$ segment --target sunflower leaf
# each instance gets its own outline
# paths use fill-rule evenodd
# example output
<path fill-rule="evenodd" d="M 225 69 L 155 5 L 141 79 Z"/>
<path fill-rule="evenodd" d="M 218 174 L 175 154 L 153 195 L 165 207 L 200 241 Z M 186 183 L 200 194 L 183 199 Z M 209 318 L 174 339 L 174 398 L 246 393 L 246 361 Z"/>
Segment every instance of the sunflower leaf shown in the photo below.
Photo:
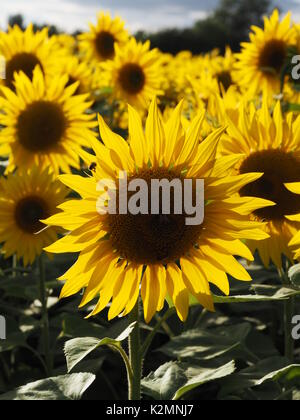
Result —
<path fill-rule="evenodd" d="M 300 264 L 297 264 L 290 268 L 288 275 L 291 281 L 294 285 L 299 287 L 300 285 Z"/>
<path fill-rule="evenodd" d="M 71 372 L 78 363 L 85 359 L 89 355 L 100 347 L 103 346 L 108 346 L 113 348 L 117 350 L 121 348 L 121 342 L 127 339 L 133 330 L 136 323 L 133 323 L 127 328 L 115 339 L 107 337 L 104 337 L 101 339 L 93 337 L 82 337 L 73 339 L 66 342 L 64 348 L 67 364 L 68 372 Z"/>
<path fill-rule="evenodd" d="M 222 380 L 221 386 L 220 397 L 223 398 L 228 395 L 238 392 L 239 393 L 246 389 L 256 387 L 264 384 L 268 381 L 277 381 L 281 380 L 286 381 L 292 381 L 300 377 L 300 365 L 288 365 L 288 360 L 282 357 L 276 356 L 260 361 L 256 364 L 244 369 L 237 373 L 235 373 L 229 378 Z"/>
<path fill-rule="evenodd" d="M 95 375 L 88 373 L 76 373 L 71 375 L 67 375 L 49 378 L 28 384 L 8 393 L 1 395 L 0 400 L 74 400 L 79 400 L 96 378 Z"/>
<path fill-rule="evenodd" d="M 225 329 L 221 327 L 213 330 L 195 329 L 186 331 L 182 334 L 171 339 L 169 342 L 158 350 L 170 357 L 176 358 L 182 360 L 192 359 L 203 360 L 210 360 L 237 350 L 241 350 L 244 348 L 244 344 L 251 331 L 251 325 L 247 323 L 243 323 L 237 325 L 229 326 Z"/>
<path fill-rule="evenodd" d="M 142 380 L 142 389 L 144 394 L 158 400 L 168 400 L 170 399 L 177 400 L 181 398 L 186 394 L 196 388 L 204 384 L 227 376 L 231 374 L 235 371 L 235 363 L 232 361 L 223 366 L 215 368 L 203 367 L 196 365 L 190 365 L 186 363 L 176 362 L 169 362 L 161 366 L 154 372 L 150 373 L 147 377 Z"/>

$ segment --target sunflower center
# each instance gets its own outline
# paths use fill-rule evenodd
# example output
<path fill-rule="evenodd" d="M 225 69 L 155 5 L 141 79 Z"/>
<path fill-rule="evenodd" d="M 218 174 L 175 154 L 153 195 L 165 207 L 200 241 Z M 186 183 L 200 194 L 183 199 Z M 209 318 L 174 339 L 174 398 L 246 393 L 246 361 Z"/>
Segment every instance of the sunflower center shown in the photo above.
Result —
<path fill-rule="evenodd" d="M 265 150 L 251 154 L 243 163 L 240 169 L 240 173 L 255 172 L 263 172 L 264 174 L 261 178 L 256 181 L 249 184 L 241 189 L 240 194 L 243 196 L 252 196 L 267 199 L 276 203 L 276 206 L 268 207 L 257 210 L 253 213 L 260 219 L 270 221 L 283 220 L 285 215 L 290 215 L 300 213 L 300 195 L 294 194 L 286 189 L 284 185 L 286 183 L 300 182 L 300 162 L 292 154 L 277 150 Z"/>
<path fill-rule="evenodd" d="M 59 143 L 64 134 L 66 127 L 66 120 L 62 109 L 56 104 L 45 101 L 37 101 L 28 106 L 20 115 L 17 122 L 17 133 L 19 141 L 23 147 L 31 152 L 46 152 Z"/>
<path fill-rule="evenodd" d="M 287 48 L 286 44 L 282 41 L 278 40 L 270 40 L 265 46 L 261 52 L 259 60 L 259 67 L 262 71 L 267 72 L 274 71 L 278 74 L 281 70 L 286 60 L 287 56 Z"/>
<path fill-rule="evenodd" d="M 98 33 L 96 37 L 95 42 L 96 49 L 101 58 L 107 59 L 111 59 L 113 58 L 115 53 L 114 46 L 115 40 L 114 36 L 110 33 L 105 31 L 101 31 L 103 32 Z"/>
<path fill-rule="evenodd" d="M 142 91 L 142 90 L 146 81 L 144 71 L 139 65 L 132 63 L 127 64 L 120 70 L 119 79 L 120 84 L 124 91 L 128 92 L 130 94 L 137 94 Z"/>
<path fill-rule="evenodd" d="M 33 76 L 33 71 L 38 64 L 42 68 L 41 62 L 39 60 L 34 54 L 28 53 L 19 53 L 14 56 L 7 62 L 6 67 L 6 85 L 13 90 L 15 89 L 13 84 L 14 80 L 14 73 L 22 71 L 32 80 Z"/>
<path fill-rule="evenodd" d="M 31 234 L 39 232 L 45 226 L 39 220 L 44 219 L 49 216 L 48 207 L 45 202 L 45 201 L 38 197 L 33 196 L 24 198 L 18 202 L 15 211 L 15 219 L 18 226 L 24 231 Z"/>
<path fill-rule="evenodd" d="M 162 190 L 160 190 L 160 209 L 158 214 L 143 214 L 133 215 L 129 213 L 125 215 L 121 214 L 109 214 L 107 217 L 108 228 L 110 232 L 110 238 L 115 248 L 124 259 L 140 264 L 151 264 L 160 263 L 165 264 L 179 260 L 184 255 L 197 243 L 202 229 L 202 225 L 190 226 L 186 224 L 186 215 L 184 211 L 180 214 L 175 214 L 174 205 L 174 189 L 171 189 L 170 200 L 170 214 L 163 214 L 162 207 Z M 149 209 L 151 209 L 151 180 L 160 180 L 165 179 L 171 182 L 176 179 L 183 183 L 183 179 L 180 175 L 162 168 L 146 170 L 129 179 L 128 182 L 137 178 L 144 180 L 148 186 L 148 197 Z M 131 193 L 128 193 L 128 202 L 132 196 Z"/>
<path fill-rule="evenodd" d="M 222 84 L 226 92 L 229 88 L 233 83 L 231 75 L 229 71 L 222 71 L 217 74 L 217 79 L 219 84 Z"/>

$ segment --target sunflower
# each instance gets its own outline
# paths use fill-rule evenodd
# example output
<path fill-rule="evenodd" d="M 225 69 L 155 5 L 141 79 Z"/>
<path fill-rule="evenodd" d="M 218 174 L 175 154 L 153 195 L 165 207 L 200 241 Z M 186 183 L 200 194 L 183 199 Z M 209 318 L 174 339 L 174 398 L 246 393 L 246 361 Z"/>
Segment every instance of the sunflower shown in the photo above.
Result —
<path fill-rule="evenodd" d="M 300 255 L 300 232 L 298 228 L 297 234 L 296 232 L 294 236 L 290 241 L 289 244 L 294 254 L 294 259 L 298 259 L 299 261 Z M 289 192 L 300 195 L 300 182 L 295 182 L 291 183 L 286 183 L 285 186 Z M 299 227 L 300 221 L 300 212 L 297 214 L 295 214 L 287 216 L 286 217 L 289 221 L 293 222 L 297 222 Z"/>
<path fill-rule="evenodd" d="M 92 70 L 86 61 L 81 61 L 77 56 L 67 55 L 64 60 L 61 60 L 58 64 L 57 68 L 57 72 L 68 76 L 68 80 L 67 87 L 77 82 L 79 83 L 77 88 L 74 94 L 81 94 L 90 93 L 93 79 L 93 74 Z"/>
<path fill-rule="evenodd" d="M 287 189 L 285 184 L 290 183 L 300 182 L 300 146 L 299 142 L 300 130 L 300 117 L 297 118 L 291 113 L 283 117 L 280 102 L 277 103 L 271 116 L 266 99 L 261 108 L 256 110 L 253 104 L 249 106 L 242 105 L 233 111 L 228 111 L 228 125 L 227 134 L 220 146 L 220 155 L 236 153 L 244 154 L 236 168 L 239 174 L 250 172 L 264 172 L 263 177 L 256 181 L 242 188 L 240 192 L 241 196 L 255 196 L 273 201 L 277 206 L 257 210 L 252 213 L 252 218 L 258 221 L 266 221 L 265 231 L 270 235 L 269 239 L 261 242 L 253 241 L 247 241 L 252 253 L 257 249 L 264 264 L 268 266 L 271 259 L 278 268 L 282 268 L 282 254 L 293 261 L 293 255 L 288 245 L 291 239 L 299 229 L 300 225 L 297 221 L 288 220 L 285 216 L 296 215 L 300 212 L 300 197 Z"/>
<path fill-rule="evenodd" d="M 227 47 L 224 56 L 218 55 L 210 59 L 209 66 L 209 71 L 211 71 L 213 75 L 216 79 L 220 88 L 221 92 L 225 92 L 232 86 L 237 85 L 238 78 L 236 76 L 236 72 L 234 68 L 236 63 L 236 58 L 235 56 L 229 47 Z"/>
<path fill-rule="evenodd" d="M 129 144 L 111 131 L 99 115 L 102 143 L 93 142 L 94 155 L 85 154 L 87 164 L 91 164 L 92 176 L 61 175 L 60 180 L 81 195 L 82 199 L 69 201 L 59 207 L 63 212 L 44 221 L 49 225 L 61 226 L 72 232 L 45 250 L 52 253 L 80 252 L 79 258 L 73 267 L 62 276 L 66 283 L 61 293 L 62 297 L 70 296 L 85 288 L 81 306 L 86 305 L 101 294 L 99 300 L 90 316 L 98 314 L 112 300 L 109 312 L 109 319 L 129 313 L 136 304 L 140 289 L 144 307 L 145 320 L 149 322 L 155 313 L 162 309 L 167 293 L 171 297 L 181 319 L 186 320 L 189 306 L 189 293 L 193 294 L 203 306 L 211 310 L 215 309 L 208 282 L 218 286 L 225 294 L 229 293 L 228 273 L 237 279 L 247 281 L 251 277 L 233 255 L 254 259 L 240 238 L 263 239 L 268 236 L 260 229 L 263 223 L 250 221 L 248 215 L 250 211 L 271 204 L 266 200 L 239 196 L 237 192 L 244 186 L 260 178 L 262 174 L 256 173 L 228 176 L 228 172 L 240 156 L 234 156 L 216 161 L 216 149 L 223 130 L 219 129 L 203 140 L 199 137 L 204 116 L 200 114 L 192 121 L 186 131 L 181 124 L 182 102 L 176 108 L 166 125 L 162 121 L 155 100 L 151 104 L 144 133 L 139 113 L 129 106 Z M 185 221 L 186 215 L 173 212 L 168 216 L 161 214 L 136 214 L 103 214 L 99 209 L 99 198 L 107 198 L 107 189 L 103 189 L 98 182 L 104 180 L 118 184 L 119 171 L 126 171 L 129 180 L 140 179 L 149 185 L 153 179 L 184 180 L 204 179 L 205 189 L 205 219 L 202 225 L 188 226 Z"/>
<path fill-rule="evenodd" d="M 49 166 L 57 173 L 61 170 L 65 172 L 70 172 L 70 167 L 79 168 L 81 163 L 77 152 L 83 146 L 89 145 L 89 140 L 93 138 L 95 134 L 91 129 L 95 126 L 94 115 L 86 113 L 92 103 L 86 101 L 88 95 L 73 95 L 79 86 L 78 82 L 66 88 L 68 81 L 68 76 L 57 76 L 47 83 L 40 68 L 38 66 L 34 71 L 32 82 L 24 73 L 16 74 L 16 93 L 6 87 L 2 87 L 3 96 L 1 100 L 2 112 L 0 116 L 0 124 L 4 126 L 0 133 L 0 146 L 9 146 L 10 151 L 8 171 L 12 170 L 16 167 L 30 167 L 34 163 L 41 168 Z"/>
<path fill-rule="evenodd" d="M 274 10 L 273 14 L 269 19 L 265 16 L 264 23 L 264 29 L 254 26 L 250 35 L 250 42 L 241 44 L 242 48 L 241 53 L 236 55 L 238 59 L 237 68 L 237 80 L 239 80 L 240 86 L 247 91 L 253 96 L 262 92 L 266 92 L 270 95 L 280 93 L 280 82 L 282 70 L 286 63 L 288 57 L 289 47 L 295 43 L 295 36 L 294 29 L 291 25 L 291 16 L 289 12 L 280 23 L 278 10 Z"/>
<path fill-rule="evenodd" d="M 123 49 L 116 45 L 116 54 L 114 60 L 106 63 L 104 67 L 105 74 L 109 74 L 108 78 L 114 88 L 114 97 L 137 108 L 142 110 L 148 107 L 151 100 L 155 96 L 162 93 L 160 89 L 162 83 L 160 55 L 157 49 L 150 50 L 150 42 L 142 43 L 138 42 L 132 37 Z"/>
<path fill-rule="evenodd" d="M 54 75 L 58 59 L 62 59 L 62 52 L 54 39 L 49 39 L 48 34 L 48 28 L 35 32 L 31 23 L 23 32 L 17 24 L 13 28 L 9 27 L 8 32 L 0 32 L 0 55 L 5 59 L 6 65 L 6 77 L 2 82 L 11 89 L 15 89 L 14 85 L 15 83 L 14 77 L 16 73 L 22 71 L 32 80 L 34 68 L 39 65 L 46 77 L 50 77 Z"/>
<path fill-rule="evenodd" d="M 64 201 L 68 191 L 61 183 L 54 179 L 47 169 L 42 171 L 37 167 L 33 167 L 27 170 L 21 170 L 0 179 L 0 243 L 4 243 L 1 251 L 6 258 L 16 254 L 18 259 L 23 259 L 24 265 L 32 264 L 37 256 L 41 254 L 44 247 L 54 242 L 57 238 L 57 233 L 62 230 L 53 227 L 45 229 L 45 225 L 39 221 L 58 212 L 56 207 Z"/>
<path fill-rule="evenodd" d="M 110 15 L 102 12 L 98 14 L 97 26 L 90 24 L 90 32 L 79 35 L 79 48 L 82 53 L 86 55 L 87 59 L 96 62 L 101 62 L 113 59 L 115 54 L 115 45 L 123 46 L 128 41 L 128 33 L 124 27 L 124 22 L 118 17 L 112 19 Z"/>

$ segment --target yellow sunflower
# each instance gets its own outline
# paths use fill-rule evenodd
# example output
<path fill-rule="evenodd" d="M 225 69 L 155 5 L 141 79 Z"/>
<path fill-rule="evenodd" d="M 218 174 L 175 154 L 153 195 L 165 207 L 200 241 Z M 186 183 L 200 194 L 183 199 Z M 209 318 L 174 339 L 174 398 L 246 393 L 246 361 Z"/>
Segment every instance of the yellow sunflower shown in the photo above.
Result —
<path fill-rule="evenodd" d="M 291 248 L 294 254 L 294 259 L 298 259 L 299 261 L 300 255 L 300 230 L 298 229 L 297 233 L 296 233 L 289 243 L 289 245 Z M 285 186 L 291 193 L 300 195 L 300 182 L 291 183 L 286 183 Z M 300 221 L 300 212 L 297 214 L 295 214 L 287 216 L 286 217 L 289 221 L 295 223 L 295 221 L 299 227 Z"/>
<path fill-rule="evenodd" d="M 91 68 L 86 61 L 82 61 L 77 56 L 67 55 L 64 60 L 62 60 L 58 63 L 57 70 L 58 74 L 67 75 L 68 79 L 67 87 L 77 82 L 79 83 L 77 88 L 74 94 L 81 94 L 90 93 L 93 81 L 93 73 Z"/>
<path fill-rule="evenodd" d="M 113 95 L 118 99 L 139 109 L 144 109 L 148 107 L 150 102 L 153 97 L 162 93 L 160 89 L 162 84 L 161 67 L 160 55 L 157 49 L 150 50 L 150 42 L 143 43 L 137 42 L 133 37 L 123 48 L 116 46 L 116 54 L 114 60 L 107 62 L 104 66 L 105 72 L 109 75 L 108 77 L 114 90 Z"/>
<path fill-rule="evenodd" d="M 27 170 L 21 170 L 0 179 L 0 241 L 3 245 L 1 251 L 6 258 L 16 254 L 18 259 L 23 259 L 24 265 L 32 264 L 37 256 L 41 254 L 44 247 L 54 242 L 57 238 L 57 233 L 62 231 L 53 227 L 47 227 L 40 220 L 57 213 L 57 206 L 65 200 L 68 190 L 50 174 L 48 170 L 41 171 L 37 166 Z"/>
<path fill-rule="evenodd" d="M 62 52 L 55 40 L 48 37 L 48 29 L 46 28 L 41 31 L 34 32 L 32 23 L 30 24 L 25 31 L 21 30 L 18 25 L 8 29 L 8 32 L 0 32 L 0 55 L 4 57 L 6 64 L 6 77 L 2 82 L 8 87 L 14 90 L 14 74 L 22 71 L 32 80 L 34 68 L 39 65 L 46 77 L 54 76 L 57 62 L 62 56 Z"/>
<path fill-rule="evenodd" d="M 293 262 L 293 256 L 288 244 L 298 230 L 300 226 L 296 219 L 287 220 L 285 216 L 300 214 L 300 197 L 290 191 L 285 187 L 286 183 L 300 182 L 300 117 L 295 118 L 292 112 L 286 116 L 282 115 L 281 106 L 278 101 L 271 115 L 267 105 L 267 100 L 264 100 L 262 108 L 257 111 L 252 103 L 249 108 L 241 104 L 239 109 L 227 113 L 228 117 L 227 124 L 228 124 L 227 135 L 221 144 L 220 155 L 229 155 L 239 153 L 243 155 L 237 167 L 238 174 L 250 172 L 264 172 L 263 177 L 256 181 L 242 188 L 240 192 L 241 196 L 255 196 L 273 201 L 277 206 L 257 210 L 252 213 L 252 219 L 266 222 L 265 231 L 271 236 L 263 242 L 249 241 L 247 243 L 253 252 L 257 249 L 264 264 L 268 266 L 271 259 L 278 268 L 282 268 L 282 255 L 286 256 Z"/>
<path fill-rule="evenodd" d="M 201 304 L 210 310 L 214 308 L 209 282 L 218 286 L 225 294 L 229 294 L 229 284 L 226 272 L 239 280 L 250 281 L 250 276 L 233 255 L 253 259 L 251 254 L 240 238 L 263 239 L 268 236 L 260 229 L 263 223 L 249 221 L 249 212 L 270 204 L 267 200 L 238 196 L 237 192 L 244 186 L 260 178 L 262 174 L 256 173 L 228 176 L 228 172 L 241 156 L 216 160 L 217 145 L 223 130 L 219 129 L 203 140 L 200 135 L 204 114 L 198 114 L 185 131 L 181 125 L 182 103 L 178 105 L 167 124 L 163 124 L 155 100 L 151 104 L 144 133 L 139 113 L 129 106 L 129 143 L 112 132 L 100 116 L 99 120 L 102 142 L 93 142 L 94 155 L 85 154 L 87 164 L 91 164 L 92 176 L 86 178 L 75 175 L 61 175 L 60 180 L 81 195 L 82 199 L 69 201 L 58 207 L 64 212 L 45 221 L 48 225 L 61 226 L 72 232 L 45 250 L 52 253 L 80 252 L 77 262 L 61 279 L 67 280 L 60 296 L 65 297 L 75 294 L 85 287 L 81 307 L 100 295 L 98 302 L 90 316 L 97 314 L 112 301 L 109 311 L 109 319 L 129 313 L 136 304 L 140 289 L 144 307 L 145 320 L 149 322 L 155 313 L 162 309 L 167 293 L 171 297 L 181 319 L 186 320 L 189 306 L 189 293 L 193 294 Z M 121 210 L 113 214 L 99 214 L 99 199 L 106 199 L 107 195 L 99 184 L 104 179 L 117 185 L 120 171 L 126 171 L 129 181 L 138 178 L 148 185 L 154 180 L 204 180 L 205 216 L 203 225 L 188 226 L 185 220 L 187 214 L 178 214 L 171 211 L 170 215 L 156 214 L 122 214 Z"/>
<path fill-rule="evenodd" d="M 289 12 L 280 23 L 279 10 L 275 10 L 270 18 L 265 17 L 264 22 L 264 29 L 254 26 L 250 35 L 250 43 L 242 43 L 242 49 L 241 53 L 237 55 L 238 60 L 237 67 L 237 80 L 239 80 L 240 86 L 246 90 L 253 96 L 262 92 L 266 92 L 270 95 L 280 93 L 280 78 L 282 70 L 287 61 L 289 47 L 294 44 L 295 40 L 294 38 L 295 34 L 291 24 L 291 16 Z"/>
<path fill-rule="evenodd" d="M 68 76 L 57 76 L 47 83 L 40 68 L 38 66 L 34 71 L 32 82 L 24 73 L 16 74 L 16 93 L 6 87 L 2 87 L 3 97 L 1 101 L 2 112 L 0 116 L 0 124 L 5 127 L 0 131 L 0 151 L 2 145 L 9 146 L 10 150 L 8 172 L 16 167 L 31 167 L 34 163 L 41 168 L 49 166 L 57 173 L 61 170 L 65 172 L 70 172 L 70 167 L 79 168 L 80 164 L 78 153 L 82 146 L 87 146 L 95 135 L 92 129 L 96 124 L 93 114 L 86 114 L 92 103 L 87 101 L 88 95 L 73 95 L 79 86 L 78 82 L 66 88 L 68 81 Z"/>
<path fill-rule="evenodd" d="M 115 45 L 123 46 L 128 41 L 128 33 L 124 27 L 124 22 L 118 17 L 112 19 L 110 15 L 102 12 L 98 14 L 97 26 L 90 24 L 90 32 L 79 35 L 79 47 L 82 53 L 90 60 L 97 62 L 101 62 L 113 59 L 115 54 Z"/>

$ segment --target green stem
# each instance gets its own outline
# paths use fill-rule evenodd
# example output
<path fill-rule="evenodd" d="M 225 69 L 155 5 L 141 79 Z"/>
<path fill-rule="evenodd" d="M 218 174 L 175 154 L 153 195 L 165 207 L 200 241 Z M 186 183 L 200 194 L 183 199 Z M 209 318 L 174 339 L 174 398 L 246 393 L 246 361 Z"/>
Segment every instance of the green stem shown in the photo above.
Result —
<path fill-rule="evenodd" d="M 141 387 L 142 365 L 142 360 L 141 345 L 140 336 L 139 313 L 139 299 L 130 316 L 130 323 L 136 322 L 135 327 L 129 337 L 129 358 L 133 376 L 132 378 L 132 382 L 129 387 L 129 400 L 134 400 L 136 401 L 141 399 Z"/>
<path fill-rule="evenodd" d="M 284 353 L 286 358 L 293 364 L 294 358 L 294 341 L 292 335 L 292 319 L 294 314 L 295 298 L 290 296 L 284 303 L 284 326 L 285 344 L 285 348 Z M 284 286 L 290 286 L 290 282 L 289 278 L 287 274 L 283 269 L 279 269 L 279 274 L 281 278 L 282 282 Z"/>
<path fill-rule="evenodd" d="M 47 369 L 47 375 L 51 377 L 52 371 L 52 359 L 50 349 L 49 325 L 48 311 L 47 304 L 46 278 L 45 263 L 44 264 L 43 253 L 39 258 L 38 263 L 39 261 L 39 284 L 40 300 L 42 307 L 42 329 L 43 339 L 45 358 Z"/>
<path fill-rule="evenodd" d="M 294 360 L 294 341 L 292 335 L 292 320 L 294 313 L 294 309 L 295 301 L 294 297 L 290 297 L 284 304 L 284 319 L 285 341 L 285 356 L 292 364 Z"/>
<path fill-rule="evenodd" d="M 11 268 L 12 273 L 12 277 L 14 278 L 16 277 L 17 263 L 17 259 L 16 254 L 13 255 L 12 266 L 12 270 Z"/>
<path fill-rule="evenodd" d="M 174 314 L 175 310 L 174 308 L 169 308 L 165 313 L 160 319 L 155 326 L 151 332 L 147 337 L 143 345 L 142 344 L 141 352 L 144 358 L 156 334 L 165 322 Z"/>

